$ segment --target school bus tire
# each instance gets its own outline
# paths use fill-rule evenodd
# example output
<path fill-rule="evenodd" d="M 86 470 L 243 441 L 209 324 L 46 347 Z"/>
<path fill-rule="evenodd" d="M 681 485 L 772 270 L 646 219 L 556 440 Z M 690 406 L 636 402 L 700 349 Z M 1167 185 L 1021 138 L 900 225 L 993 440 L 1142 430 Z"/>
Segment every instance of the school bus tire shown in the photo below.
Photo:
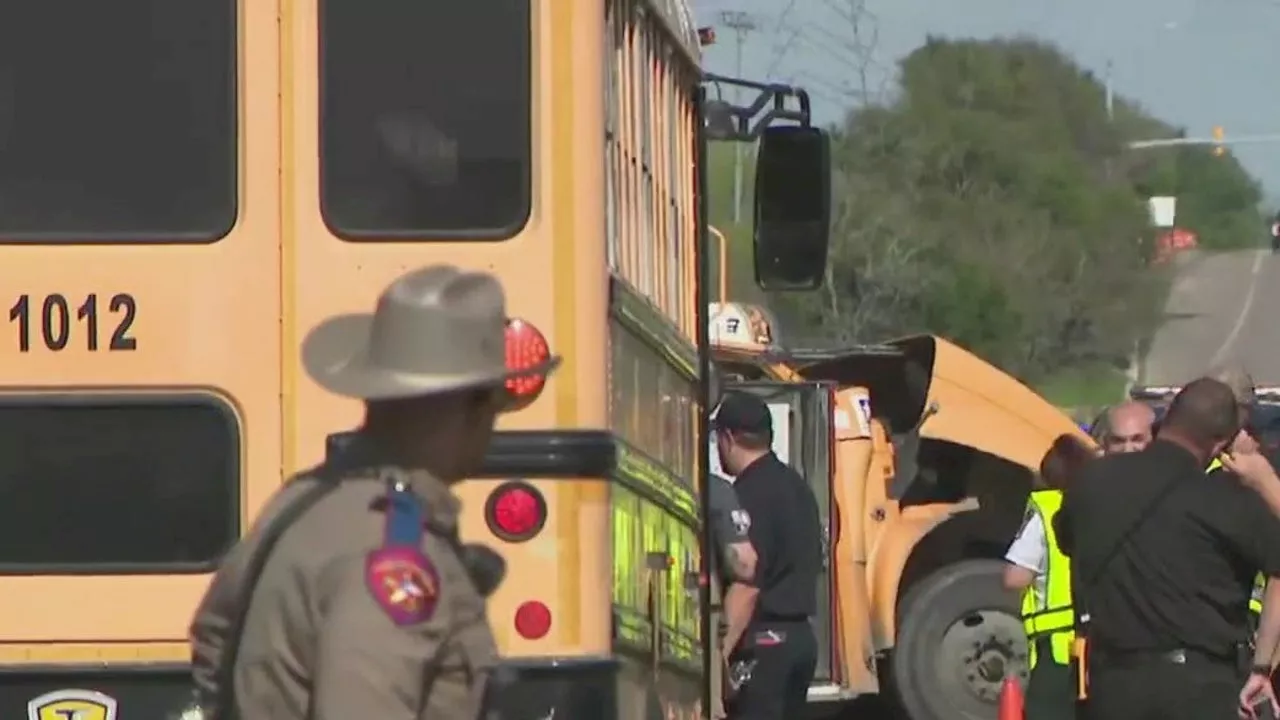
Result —
<path fill-rule="evenodd" d="M 923 578 L 907 591 L 898 605 L 898 638 L 890 660 L 896 702 L 910 720 L 988 720 L 996 716 L 999 688 L 1006 671 L 1026 676 L 1027 651 L 1020 618 L 1020 599 L 1002 588 L 1003 561 L 987 559 L 969 559 L 946 565 Z"/>

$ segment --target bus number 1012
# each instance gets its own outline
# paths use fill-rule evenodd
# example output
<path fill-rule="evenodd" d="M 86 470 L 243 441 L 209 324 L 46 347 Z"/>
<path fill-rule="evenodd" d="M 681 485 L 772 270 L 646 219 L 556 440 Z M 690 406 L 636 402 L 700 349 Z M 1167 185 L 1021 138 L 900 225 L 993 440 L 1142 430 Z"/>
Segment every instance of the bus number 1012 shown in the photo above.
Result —
<path fill-rule="evenodd" d="M 18 352 L 31 352 L 33 319 L 39 322 L 39 339 L 47 350 L 58 352 L 65 350 L 76 336 L 82 336 L 87 351 L 100 351 L 100 311 L 105 322 L 114 324 L 106 347 L 106 351 L 133 351 L 137 349 L 137 340 L 130 335 L 136 314 L 136 301 L 132 295 L 124 293 L 113 294 L 105 304 L 105 309 L 101 310 L 99 296 L 91 292 L 73 310 L 71 302 L 63 294 L 51 294 L 42 298 L 21 294 L 9 310 L 9 322 L 16 328 Z"/>

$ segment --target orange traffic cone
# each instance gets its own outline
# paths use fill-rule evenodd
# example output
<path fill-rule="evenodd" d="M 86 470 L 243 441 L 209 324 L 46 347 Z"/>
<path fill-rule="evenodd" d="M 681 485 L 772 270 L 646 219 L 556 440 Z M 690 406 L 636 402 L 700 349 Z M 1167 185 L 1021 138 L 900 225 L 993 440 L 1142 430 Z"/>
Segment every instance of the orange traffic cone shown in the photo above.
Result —
<path fill-rule="evenodd" d="M 999 698 L 998 711 L 998 720 L 1024 720 L 1024 695 L 1022 687 L 1018 679 L 1013 676 L 1006 676 L 1003 682 Z"/>

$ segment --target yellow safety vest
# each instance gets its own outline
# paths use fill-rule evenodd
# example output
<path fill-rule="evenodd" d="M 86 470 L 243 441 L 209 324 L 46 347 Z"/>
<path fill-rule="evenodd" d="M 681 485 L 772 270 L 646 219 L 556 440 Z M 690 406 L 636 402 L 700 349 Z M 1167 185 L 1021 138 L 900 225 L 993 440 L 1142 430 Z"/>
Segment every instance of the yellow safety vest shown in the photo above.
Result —
<path fill-rule="evenodd" d="M 1262 608 L 1262 600 L 1264 596 L 1267 579 L 1265 575 L 1259 573 L 1256 577 L 1249 604 L 1250 611 L 1256 614 L 1261 614 Z M 1207 474 L 1219 469 L 1223 468 L 1221 461 L 1216 458 L 1210 463 L 1206 471 Z"/>
<path fill-rule="evenodd" d="M 1037 514 L 1043 524 L 1048 551 L 1044 577 L 1045 591 L 1043 597 L 1038 597 L 1033 588 L 1028 588 L 1023 599 L 1022 615 L 1029 645 L 1029 667 L 1034 668 L 1037 661 L 1036 640 L 1049 636 L 1053 659 L 1054 664 L 1068 665 L 1073 638 L 1075 621 L 1071 593 L 1071 573 L 1069 559 L 1060 551 L 1052 521 L 1062 503 L 1062 492 L 1055 490 L 1041 490 L 1031 493 L 1028 509 Z"/>

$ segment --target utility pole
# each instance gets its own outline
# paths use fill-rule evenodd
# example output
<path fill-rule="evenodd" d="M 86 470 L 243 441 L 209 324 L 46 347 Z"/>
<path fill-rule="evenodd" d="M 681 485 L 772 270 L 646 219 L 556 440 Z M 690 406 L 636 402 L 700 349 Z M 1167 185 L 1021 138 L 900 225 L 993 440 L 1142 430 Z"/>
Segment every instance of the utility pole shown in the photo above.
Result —
<path fill-rule="evenodd" d="M 1109 59 L 1106 64 L 1104 78 L 1105 86 L 1105 109 L 1109 121 L 1114 121 L 1114 102 L 1113 79 L 1113 62 Z"/>
<path fill-rule="evenodd" d="M 735 33 L 735 77 L 742 77 L 744 48 L 748 35 L 758 28 L 751 15 L 742 11 L 722 11 L 719 15 L 720 22 Z M 743 143 L 734 143 L 734 153 L 733 223 L 738 224 L 741 220 L 741 207 L 743 176 Z M 741 88 L 735 87 L 734 105 L 742 104 Z"/>

